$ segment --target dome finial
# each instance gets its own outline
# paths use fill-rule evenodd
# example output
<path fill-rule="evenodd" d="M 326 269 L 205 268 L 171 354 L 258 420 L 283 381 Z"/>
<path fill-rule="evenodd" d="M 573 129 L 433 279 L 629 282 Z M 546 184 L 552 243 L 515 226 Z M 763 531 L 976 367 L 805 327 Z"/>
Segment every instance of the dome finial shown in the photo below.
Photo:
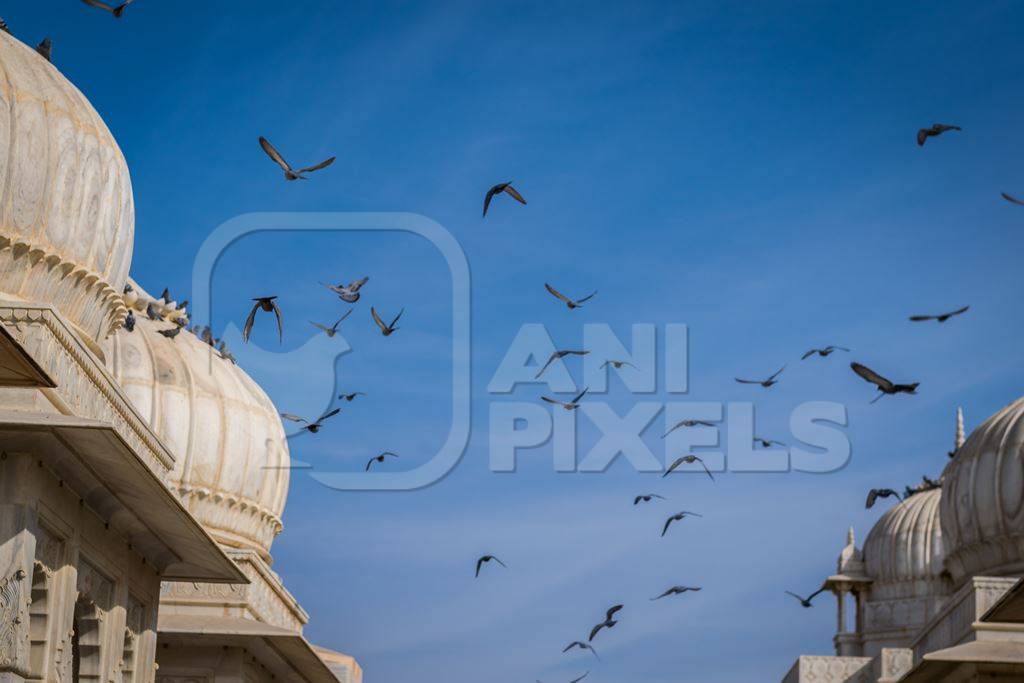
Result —
<path fill-rule="evenodd" d="M 962 407 L 957 408 L 956 424 L 955 447 L 957 451 L 964 445 L 965 439 L 964 420 Z"/>
<path fill-rule="evenodd" d="M 847 537 L 847 545 L 855 545 L 855 539 L 854 530 L 851 524 L 848 530 Z"/>

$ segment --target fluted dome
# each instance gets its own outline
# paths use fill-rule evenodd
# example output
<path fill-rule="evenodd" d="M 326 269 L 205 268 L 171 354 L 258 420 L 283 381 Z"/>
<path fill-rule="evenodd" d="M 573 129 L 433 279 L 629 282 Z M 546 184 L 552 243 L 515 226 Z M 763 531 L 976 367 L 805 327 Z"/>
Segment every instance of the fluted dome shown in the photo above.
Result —
<path fill-rule="evenodd" d="M 8 34 L 0 31 L 0 196 L 0 298 L 27 300 L 52 304 L 93 341 L 100 341 L 120 325 L 125 313 L 120 296 L 131 262 L 134 227 L 134 206 L 129 171 L 121 151 L 103 121 L 83 95 L 52 64 Z"/>
<path fill-rule="evenodd" d="M 871 591 L 871 600 L 888 600 L 945 594 L 944 561 L 944 542 L 940 518 L 940 503 L 943 493 L 942 489 L 932 489 L 914 495 L 887 511 L 876 523 L 867 537 L 863 551 L 867 573 L 873 580 Z"/>
<path fill-rule="evenodd" d="M 944 476 L 946 492 L 941 509 L 942 523 L 949 552 L 947 565 L 956 583 L 971 575 L 1024 575 L 1024 397 L 997 412 L 974 431 L 947 466 Z"/>
<path fill-rule="evenodd" d="M 186 329 L 170 340 L 157 332 L 176 327 L 166 320 L 150 321 L 143 312 L 152 298 L 137 289 L 126 297 L 137 308 L 134 332 L 123 330 L 108 340 L 106 352 L 108 368 L 137 408 L 177 458 L 169 483 L 180 495 L 183 503 L 219 542 L 231 547 L 254 549 L 269 560 L 270 544 L 281 529 L 280 518 L 285 505 L 289 478 L 289 453 L 283 426 L 274 405 L 260 387 L 237 366 L 212 352 L 212 348 Z M 175 316 L 174 306 L 155 303 L 168 319 Z"/>

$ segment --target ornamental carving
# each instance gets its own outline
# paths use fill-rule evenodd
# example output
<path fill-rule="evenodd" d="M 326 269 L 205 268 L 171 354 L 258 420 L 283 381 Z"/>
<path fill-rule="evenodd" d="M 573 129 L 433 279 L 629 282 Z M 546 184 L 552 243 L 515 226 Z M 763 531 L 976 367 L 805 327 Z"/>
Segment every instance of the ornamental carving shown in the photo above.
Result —
<path fill-rule="evenodd" d="M 20 666 L 23 660 L 28 638 L 27 628 L 22 628 L 22 624 L 27 622 L 27 601 L 23 594 L 23 582 L 26 577 L 26 571 L 19 569 L 0 582 L 0 667 L 10 668 Z"/>

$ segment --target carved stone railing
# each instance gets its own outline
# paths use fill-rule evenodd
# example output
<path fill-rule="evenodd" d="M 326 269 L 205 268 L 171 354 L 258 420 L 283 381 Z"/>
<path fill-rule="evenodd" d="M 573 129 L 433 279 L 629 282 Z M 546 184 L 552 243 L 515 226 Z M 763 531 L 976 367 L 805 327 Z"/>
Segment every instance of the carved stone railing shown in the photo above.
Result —
<path fill-rule="evenodd" d="M 957 591 L 948 600 L 939 612 L 925 625 L 917 639 L 912 643 L 914 665 L 918 664 L 925 654 L 974 639 L 974 624 L 997 600 L 1017 582 L 1017 578 L 987 577 L 977 576 L 971 578 Z"/>
<path fill-rule="evenodd" d="M 879 683 L 895 683 L 913 667 L 913 651 L 908 648 L 882 648 L 881 653 L 873 660 L 873 678 Z"/>
<path fill-rule="evenodd" d="M 304 625 L 308 622 L 308 615 L 259 555 L 253 551 L 225 549 L 227 553 L 236 563 L 251 583 L 244 585 L 189 582 L 164 582 L 161 587 L 161 605 L 183 613 L 196 612 L 215 614 L 230 613 L 301 633 Z"/>
<path fill-rule="evenodd" d="M 101 362 L 53 308 L 47 305 L 0 301 L 0 318 L 10 333 L 57 383 L 57 388 L 46 390 L 76 416 L 96 419 L 110 424 L 162 481 L 174 465 L 174 457 L 126 398 Z"/>
<path fill-rule="evenodd" d="M 872 667 L 872 657 L 848 657 L 804 655 L 799 657 L 784 679 L 782 683 L 874 683 Z"/>

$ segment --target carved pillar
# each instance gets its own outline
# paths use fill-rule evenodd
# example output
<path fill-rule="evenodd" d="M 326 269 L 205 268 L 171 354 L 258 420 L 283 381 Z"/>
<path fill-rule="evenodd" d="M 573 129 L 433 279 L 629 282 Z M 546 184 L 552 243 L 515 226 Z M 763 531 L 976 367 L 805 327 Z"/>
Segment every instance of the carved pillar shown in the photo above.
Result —
<path fill-rule="evenodd" d="M 0 506 L 0 683 L 21 683 L 29 674 L 29 607 L 31 596 L 31 581 L 35 551 L 35 539 L 30 530 L 35 513 L 26 505 L 6 504 Z M 0 476 L 10 482 L 9 474 L 18 464 L 8 459 L 0 465 Z"/>

